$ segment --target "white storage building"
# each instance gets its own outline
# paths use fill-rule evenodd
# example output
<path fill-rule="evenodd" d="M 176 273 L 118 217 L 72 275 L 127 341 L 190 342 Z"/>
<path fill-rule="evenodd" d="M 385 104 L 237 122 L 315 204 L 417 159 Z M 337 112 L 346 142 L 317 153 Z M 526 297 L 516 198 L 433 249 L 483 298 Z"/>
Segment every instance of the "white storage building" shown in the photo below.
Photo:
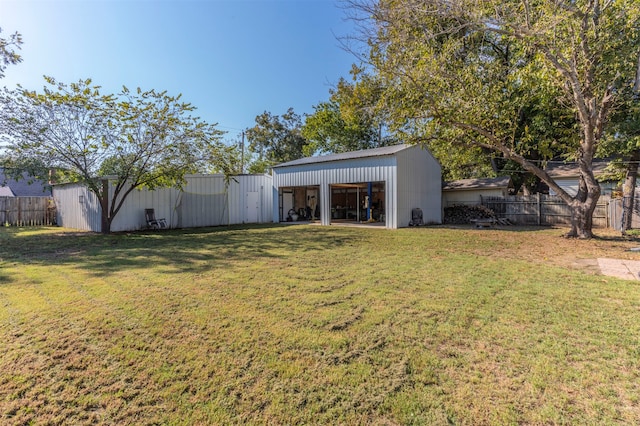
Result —
<path fill-rule="evenodd" d="M 424 223 L 442 223 L 441 194 L 441 167 L 429 151 L 418 145 L 398 145 L 367 150 L 305 158 L 277 165 L 273 169 L 273 222 L 307 219 L 319 219 L 322 225 L 343 222 L 365 222 L 382 224 L 391 229 L 408 226 L 412 218 L 412 209 L 421 209 Z"/>
<path fill-rule="evenodd" d="M 159 188 L 152 191 L 146 190 L 135 190 L 130 193 L 112 223 L 111 232 L 140 230 L 146 228 L 145 209 L 154 208 L 156 218 L 164 218 L 170 228 L 186 228 L 251 223 L 261 223 L 272 222 L 272 177 L 267 175 L 242 175 L 232 176 L 227 186 L 223 175 L 186 175 L 186 185 L 181 190 L 173 188 Z M 101 208 L 96 196 L 88 190 L 87 186 L 76 184 L 53 185 L 53 195 L 57 209 L 57 222 L 60 226 L 98 232 L 102 231 Z M 110 197 L 113 196 L 113 180 L 105 179 L 108 183 Z"/>

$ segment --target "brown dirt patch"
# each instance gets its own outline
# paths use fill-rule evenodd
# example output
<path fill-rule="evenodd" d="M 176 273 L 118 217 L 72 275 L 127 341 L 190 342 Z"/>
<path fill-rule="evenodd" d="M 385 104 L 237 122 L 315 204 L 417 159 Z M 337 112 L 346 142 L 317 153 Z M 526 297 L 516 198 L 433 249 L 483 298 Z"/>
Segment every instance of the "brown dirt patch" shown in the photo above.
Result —
<path fill-rule="evenodd" d="M 632 248 L 640 247 L 640 237 L 622 237 L 619 232 L 609 229 L 595 229 L 596 237 L 588 240 L 571 239 L 563 237 L 569 229 L 564 228 L 509 227 L 504 226 L 490 229 L 473 229 L 475 237 L 483 239 L 494 239 L 500 242 L 493 255 L 508 259 L 510 258 L 551 265 L 594 272 L 598 273 L 597 258 L 610 258 L 634 260 L 640 260 L 640 252 L 631 251 Z"/>

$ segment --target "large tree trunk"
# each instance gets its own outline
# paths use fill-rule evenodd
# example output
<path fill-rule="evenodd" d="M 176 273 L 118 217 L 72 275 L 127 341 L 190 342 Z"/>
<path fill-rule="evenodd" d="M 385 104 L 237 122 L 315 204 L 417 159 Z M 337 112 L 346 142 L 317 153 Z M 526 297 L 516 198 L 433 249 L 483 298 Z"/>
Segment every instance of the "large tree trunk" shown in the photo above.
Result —
<path fill-rule="evenodd" d="M 110 232 L 112 218 L 109 215 L 109 200 L 108 183 L 107 179 L 101 181 L 101 186 L 100 191 L 96 193 L 99 199 L 101 207 L 101 232 L 104 234 L 109 234 Z"/>
<path fill-rule="evenodd" d="M 565 236 L 571 238 L 589 239 L 593 237 L 593 215 L 599 196 L 596 197 L 594 194 L 590 194 L 588 200 L 584 202 L 579 202 L 577 201 L 570 206 L 572 214 L 571 225 L 571 229 Z"/>
<path fill-rule="evenodd" d="M 108 219 L 103 218 L 102 225 L 102 233 L 105 234 L 110 234 L 111 230 L 111 220 L 107 218 Z"/>
<path fill-rule="evenodd" d="M 631 229 L 635 202 L 635 192 L 638 169 L 638 162 L 640 159 L 640 150 L 636 149 L 631 154 L 627 168 L 623 188 L 623 203 L 622 208 L 621 231 L 622 235 L 626 235 L 626 232 Z"/>
<path fill-rule="evenodd" d="M 591 167 L 591 161 L 586 163 L 584 157 L 579 159 L 578 163 L 581 171 L 579 181 L 578 192 L 571 202 L 568 203 L 572 213 L 571 228 L 566 237 L 588 239 L 593 237 L 593 214 L 597 205 L 601 192 L 601 188 L 599 184 L 596 180 Z"/>

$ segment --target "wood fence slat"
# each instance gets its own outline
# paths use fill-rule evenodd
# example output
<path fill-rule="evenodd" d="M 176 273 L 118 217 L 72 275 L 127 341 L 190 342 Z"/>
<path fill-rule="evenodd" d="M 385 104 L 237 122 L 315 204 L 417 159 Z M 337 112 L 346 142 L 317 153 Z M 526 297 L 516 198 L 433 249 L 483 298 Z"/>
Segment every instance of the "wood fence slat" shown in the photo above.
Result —
<path fill-rule="evenodd" d="M 507 219 L 516 224 L 562 225 L 571 224 L 571 212 L 569 207 L 560 197 L 545 195 L 528 196 L 488 197 L 482 197 L 482 205 L 493 210 L 497 217 Z M 611 200 L 609 196 L 602 196 L 599 200 L 593 215 L 593 225 L 599 227 L 606 227 L 610 224 L 609 215 L 609 204 Z"/>
<path fill-rule="evenodd" d="M 5 226 L 50 226 L 55 225 L 56 217 L 55 203 L 52 197 L 0 197 L 0 225 Z"/>

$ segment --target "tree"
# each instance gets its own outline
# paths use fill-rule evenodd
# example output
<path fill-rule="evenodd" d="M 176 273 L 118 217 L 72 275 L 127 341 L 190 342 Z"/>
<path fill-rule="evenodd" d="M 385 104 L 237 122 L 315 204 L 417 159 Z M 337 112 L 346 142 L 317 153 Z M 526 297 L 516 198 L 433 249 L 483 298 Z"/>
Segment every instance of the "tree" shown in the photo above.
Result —
<path fill-rule="evenodd" d="M 612 114 L 613 130 L 606 139 L 601 149 L 602 155 L 614 155 L 619 158 L 613 162 L 614 170 L 624 175 L 622 179 L 622 202 L 621 232 L 624 236 L 632 227 L 632 220 L 634 211 L 637 176 L 640 162 L 640 54 L 634 81 L 620 93 L 621 97 L 626 102 L 620 102 Z"/>
<path fill-rule="evenodd" d="M 254 172 L 263 172 L 275 164 L 294 160 L 305 156 L 305 148 L 309 143 L 301 134 L 302 121 L 299 115 L 294 112 L 293 108 L 289 108 L 287 112 L 281 116 L 273 115 L 266 111 L 255 119 L 257 125 L 246 130 L 246 134 L 250 151 L 256 154 L 257 158 L 252 166 L 260 165 L 260 170 L 256 167 L 249 167 Z"/>
<path fill-rule="evenodd" d="M 306 117 L 302 131 L 302 135 L 310 141 L 309 151 L 335 153 L 366 149 L 394 144 L 398 142 L 383 132 L 385 125 L 384 110 L 378 108 L 382 89 L 376 79 L 366 74 L 355 66 L 352 71 L 355 82 L 351 83 L 341 78 L 335 89 L 330 90 L 330 99 L 326 102 L 322 102 L 314 107 L 314 113 Z"/>
<path fill-rule="evenodd" d="M 504 159 L 513 161 L 548 185 L 567 203 L 572 213 L 571 237 L 592 237 L 592 215 L 601 192 L 593 173 L 592 161 L 607 129 L 611 112 L 619 98 L 620 89 L 633 78 L 640 39 L 638 28 L 640 4 L 618 0 L 487 0 L 480 2 L 473 0 L 354 0 L 347 3 L 356 11 L 371 17 L 367 35 L 371 48 L 369 54 L 370 63 L 386 83 L 385 97 L 396 127 L 412 142 L 433 143 L 436 137 L 451 147 L 474 146 L 499 153 Z M 567 159 L 576 160 L 580 170 L 579 192 L 572 197 L 544 171 L 544 161 L 530 156 L 532 146 L 539 153 L 562 152 Z M 551 123 L 563 132 L 552 132 L 546 136 L 528 124 L 546 114 L 532 114 L 521 107 L 553 104 L 559 118 Z"/>
<path fill-rule="evenodd" d="M 0 38 L 0 78 L 4 78 L 4 71 L 8 65 L 14 65 L 22 61 L 21 56 L 16 51 L 22 44 L 22 36 L 17 31 L 6 38 Z M 2 33 L 2 29 L 0 27 L 0 33 Z"/>
<path fill-rule="evenodd" d="M 13 91 L 5 89 L 0 100 L 0 133 L 8 145 L 8 162 L 21 165 L 20 159 L 31 159 L 33 164 L 40 164 L 57 171 L 57 178 L 85 184 L 99 198 L 102 208 L 103 232 L 109 233 L 113 221 L 128 195 L 137 188 L 181 187 L 186 173 L 205 171 L 213 166 L 229 174 L 233 166 L 228 164 L 228 148 L 220 143 L 221 131 L 189 114 L 196 108 L 180 101 L 180 96 L 170 96 L 163 92 L 137 90 L 132 92 L 125 88 L 117 95 L 102 95 L 99 87 L 86 80 L 68 85 L 56 82 L 51 78 L 45 78 L 49 85 L 41 94 L 21 88 Z M 104 175 L 109 175 L 114 184 L 111 195 L 104 183 Z M 45 177 L 47 170 L 30 170 Z"/>

